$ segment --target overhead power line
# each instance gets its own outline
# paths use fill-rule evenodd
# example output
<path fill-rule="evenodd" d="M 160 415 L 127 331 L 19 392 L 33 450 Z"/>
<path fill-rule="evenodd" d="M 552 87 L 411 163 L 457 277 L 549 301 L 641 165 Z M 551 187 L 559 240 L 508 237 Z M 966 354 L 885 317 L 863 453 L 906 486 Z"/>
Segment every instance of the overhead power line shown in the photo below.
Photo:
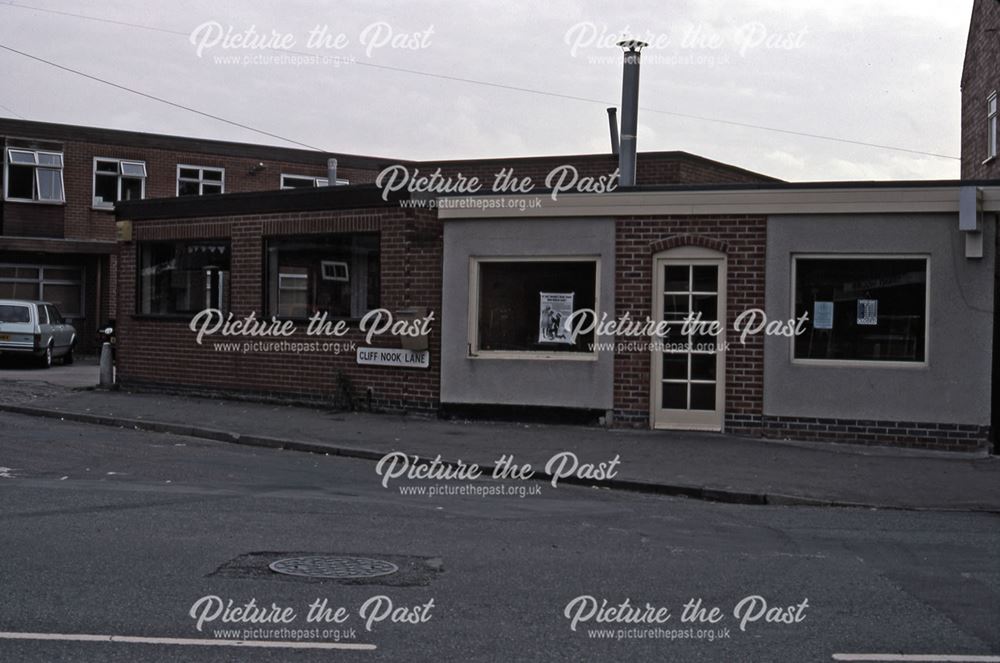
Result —
<path fill-rule="evenodd" d="M 59 69 L 133 94 L 225 123 L 234 126 L 309 149 L 324 152 L 326 150 L 245 124 L 194 108 L 154 95 L 147 93 L 57 63 L 8 46 L 0 42 L 0 49 L 5 50 Z"/>
<path fill-rule="evenodd" d="M 729 119 L 641 106 L 640 110 L 656 114 L 813 139 L 952 160 L 961 160 L 958 156 L 840 137 L 763 125 Z M 604 105 L 616 105 L 614 101 L 501 83 L 357 60 L 352 60 L 354 65 L 466 84 L 562 99 Z M 0 5 L 92 21 L 174 35 L 189 38 L 188 33 L 160 27 L 32 6 L 5 0 Z M 271 49 L 299 55 L 312 56 L 316 54 L 288 49 Z M 255 129 L 194 110 L 202 114 L 255 131 Z M 143 95 L 182 108 L 187 107 L 148 95 Z M 68 71 L 74 70 L 52 63 L 48 63 Z M 39 61 L 48 62 L 38 57 L 27 55 Z M 91 79 L 105 81 L 82 73 Z M 302 145 L 295 141 L 288 141 Z"/>

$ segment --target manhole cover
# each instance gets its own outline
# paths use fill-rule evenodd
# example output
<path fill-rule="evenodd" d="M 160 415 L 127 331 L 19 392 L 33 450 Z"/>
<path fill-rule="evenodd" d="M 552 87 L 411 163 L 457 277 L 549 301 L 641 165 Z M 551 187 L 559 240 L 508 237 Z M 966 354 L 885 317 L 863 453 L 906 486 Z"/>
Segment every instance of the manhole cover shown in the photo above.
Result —
<path fill-rule="evenodd" d="M 275 572 L 288 575 L 319 578 L 336 578 L 341 579 L 378 577 L 395 573 L 399 570 L 397 565 L 387 561 L 367 558 L 335 556 L 308 556 L 280 559 L 270 564 L 269 568 Z"/>

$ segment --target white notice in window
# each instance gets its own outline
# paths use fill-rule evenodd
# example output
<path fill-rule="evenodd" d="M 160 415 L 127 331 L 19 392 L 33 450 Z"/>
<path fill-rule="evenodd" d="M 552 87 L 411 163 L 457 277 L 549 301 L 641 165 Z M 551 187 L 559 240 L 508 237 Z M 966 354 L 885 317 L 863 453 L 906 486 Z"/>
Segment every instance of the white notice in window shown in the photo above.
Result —
<path fill-rule="evenodd" d="M 878 324 L 878 300 L 870 299 L 859 299 L 857 303 L 857 325 L 874 326 Z"/>
<path fill-rule="evenodd" d="M 814 316 L 813 325 L 814 329 L 821 329 L 828 330 L 833 328 L 834 306 L 833 302 L 816 301 L 814 304 Z"/>
<path fill-rule="evenodd" d="M 566 325 L 568 319 L 573 311 L 574 293 L 552 293 L 540 292 L 540 314 L 538 343 L 549 343 L 572 344 Z"/>

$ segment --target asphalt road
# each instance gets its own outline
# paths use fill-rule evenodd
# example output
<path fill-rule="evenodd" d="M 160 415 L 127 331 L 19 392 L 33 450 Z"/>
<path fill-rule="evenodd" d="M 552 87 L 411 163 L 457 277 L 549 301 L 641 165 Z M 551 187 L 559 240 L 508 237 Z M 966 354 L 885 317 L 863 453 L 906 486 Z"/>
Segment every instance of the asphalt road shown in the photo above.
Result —
<path fill-rule="evenodd" d="M 371 462 L 248 447 L 0 414 L 0 661 L 743 661 L 789 662 L 830 661 L 835 653 L 1000 654 L 1000 520 L 994 515 L 725 505 L 529 482 L 449 482 L 450 486 L 542 488 L 540 496 L 402 496 L 398 486 L 437 486 L 435 481 L 400 481 L 384 489 Z M 282 557 L 306 554 L 351 554 L 394 562 L 400 572 L 365 581 L 306 580 L 274 574 L 266 564 Z M 568 603 L 580 596 L 668 609 L 672 616 L 659 626 L 588 621 L 583 598 L 575 632 L 564 613 Z M 205 596 L 295 610 L 291 623 L 223 623 L 207 609 L 201 632 L 189 612 Z M 244 629 L 287 629 L 280 641 L 374 645 L 365 650 L 230 647 L 185 643 L 253 639 Z M 774 617 L 801 618 L 797 623 L 769 623 L 765 613 L 742 629 L 733 611 L 742 598 L 761 595 Z M 306 624 L 308 605 L 321 599 L 345 608 L 345 623 Z M 722 620 L 713 625 L 681 622 L 683 604 L 700 597 L 703 607 L 719 607 Z M 53 641 L 15 634 L 112 635 L 154 640 L 138 642 Z M 369 599 L 393 610 L 368 631 L 359 611 Z M 328 638 L 292 639 L 323 628 Z M 392 615 L 421 623 L 393 623 Z"/>

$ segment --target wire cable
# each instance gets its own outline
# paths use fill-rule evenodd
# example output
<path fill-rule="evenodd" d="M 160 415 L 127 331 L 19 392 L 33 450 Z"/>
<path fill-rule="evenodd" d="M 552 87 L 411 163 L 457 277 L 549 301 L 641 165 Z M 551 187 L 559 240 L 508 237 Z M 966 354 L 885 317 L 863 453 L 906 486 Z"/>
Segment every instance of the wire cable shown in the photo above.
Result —
<path fill-rule="evenodd" d="M 840 137 L 769 126 L 716 117 L 672 111 L 640 105 L 640 110 L 662 115 L 814 139 L 951 160 L 961 160 L 958 156 Z M 476 79 L 389 65 L 352 60 L 352 64 L 377 69 L 511 91 L 603 105 L 616 105 L 613 101 Z M 188 33 L 159 27 L 21 4 L 10 0 L 3 0 L 0 5 L 127 27 L 153 31 L 188 38 Z M 309 57 L 315 54 L 289 49 L 271 49 Z M 179 107 L 184 106 L 167 102 Z M 301 145 L 295 141 L 288 141 Z"/>

